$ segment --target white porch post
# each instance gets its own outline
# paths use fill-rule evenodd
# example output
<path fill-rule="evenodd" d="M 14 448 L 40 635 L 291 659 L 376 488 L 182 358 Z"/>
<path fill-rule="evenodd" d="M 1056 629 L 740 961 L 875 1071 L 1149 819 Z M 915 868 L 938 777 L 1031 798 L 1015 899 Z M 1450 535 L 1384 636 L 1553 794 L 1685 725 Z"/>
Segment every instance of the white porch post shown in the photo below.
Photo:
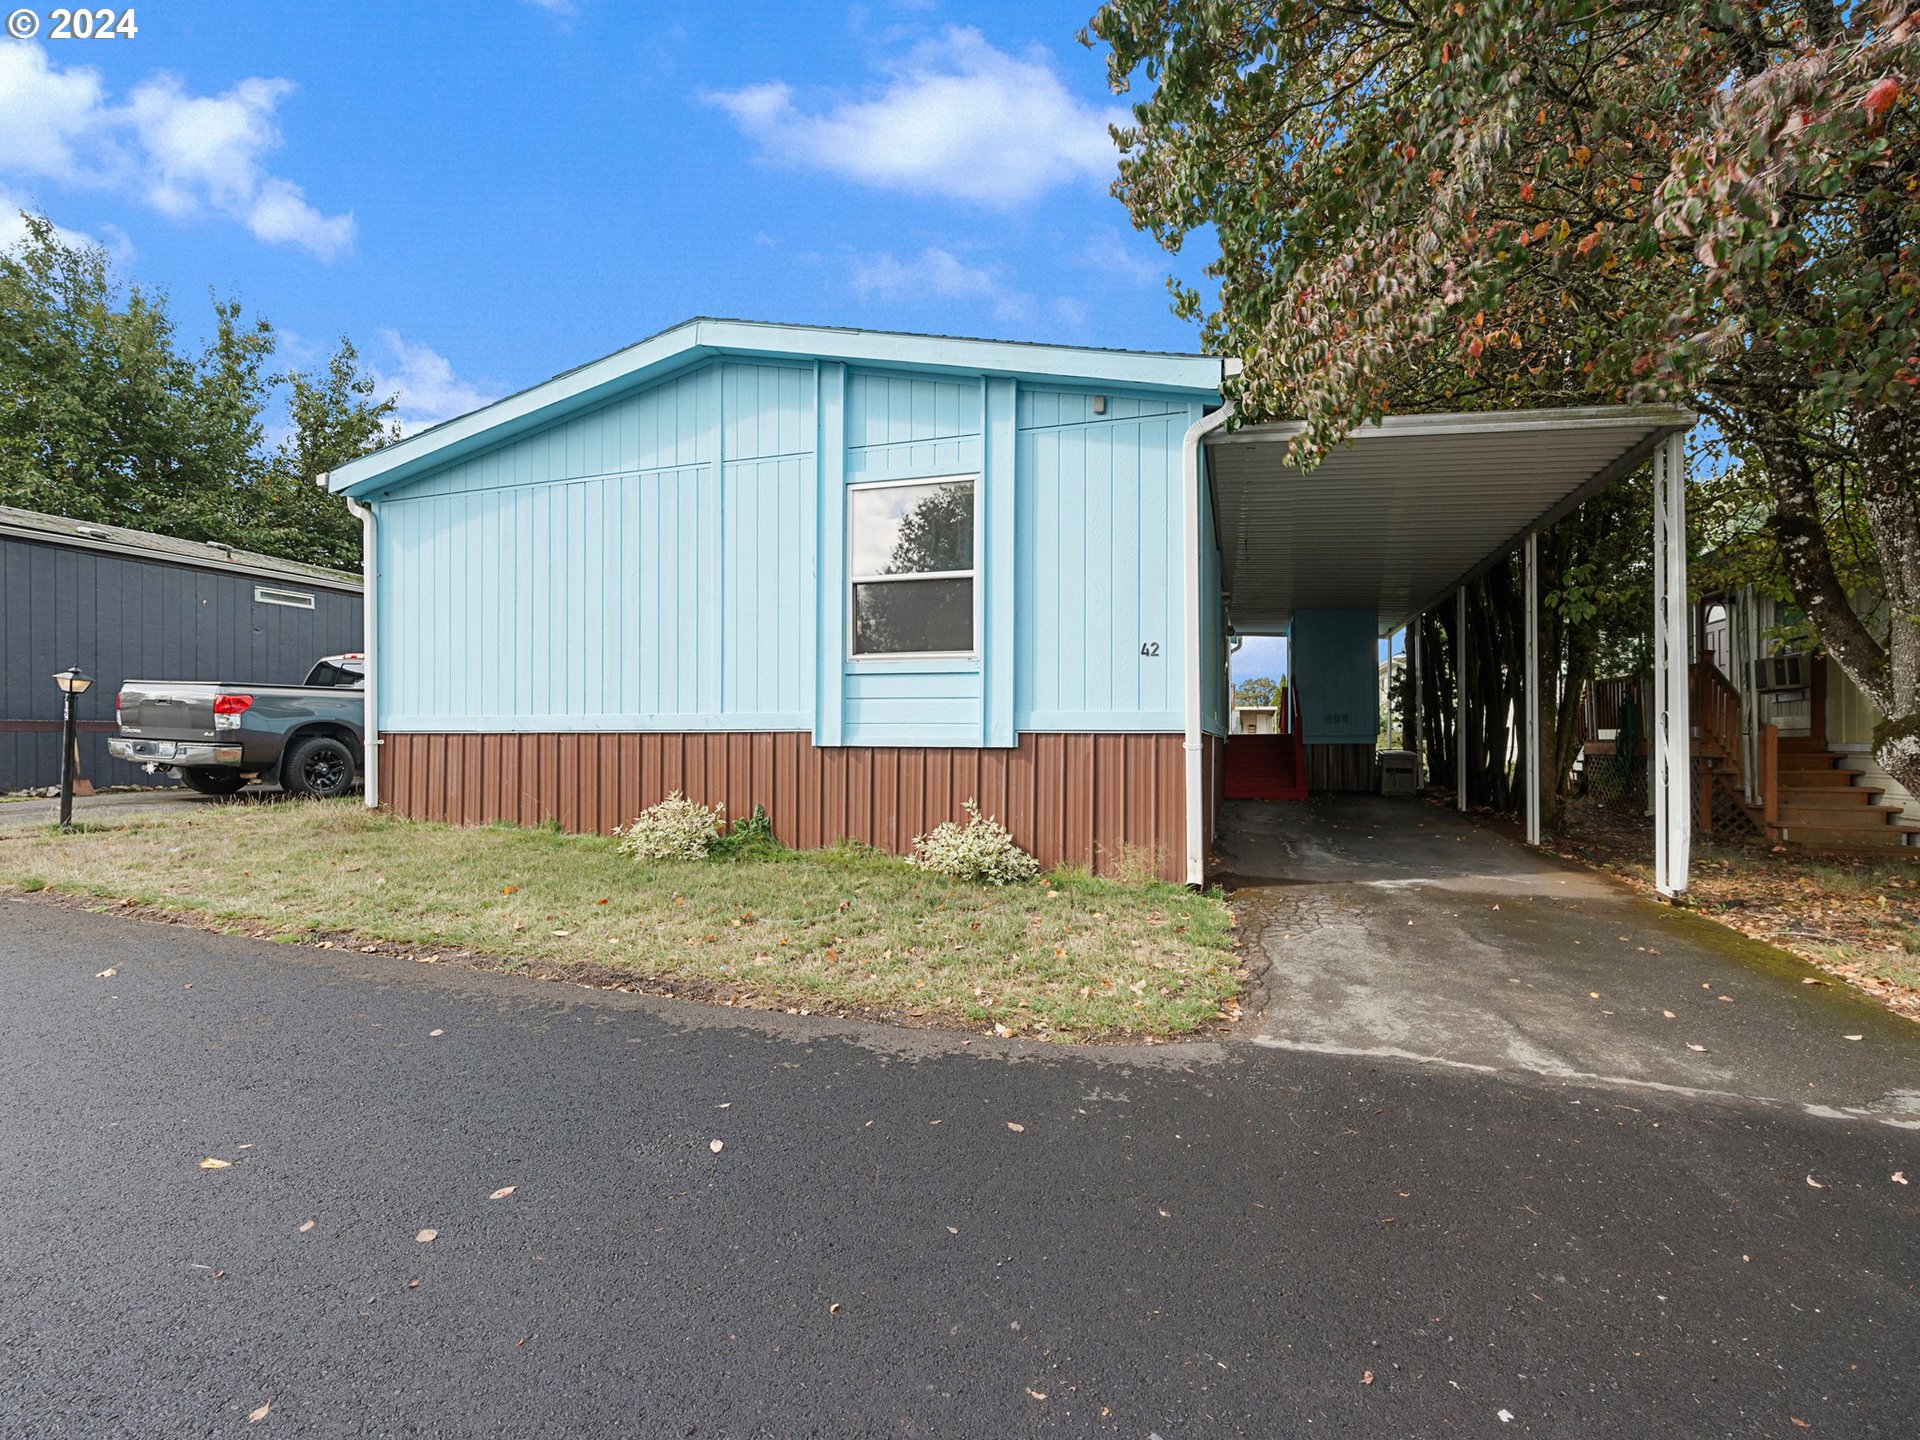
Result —
<path fill-rule="evenodd" d="M 1523 732 L 1526 750 L 1525 837 L 1527 845 L 1537 846 L 1541 843 L 1542 793 L 1539 723 L 1541 706 L 1538 620 L 1538 533 L 1529 533 L 1524 544 L 1525 572 L 1524 694 L 1527 707 Z"/>
<path fill-rule="evenodd" d="M 1467 746 L 1467 677 L 1466 654 L 1467 598 L 1463 586 L 1456 590 L 1456 619 L 1454 645 L 1454 658 L 1456 701 L 1455 738 L 1455 773 L 1456 807 L 1462 814 L 1468 811 L 1467 785 L 1468 769 Z"/>
<path fill-rule="evenodd" d="M 1662 443 L 1654 458 L 1654 707 L 1650 725 L 1655 835 L 1655 885 L 1665 895 L 1684 893 L 1688 884 L 1692 814 L 1691 777 L 1691 723 L 1689 699 L 1689 609 L 1687 596 L 1685 435 L 1675 434 Z"/>

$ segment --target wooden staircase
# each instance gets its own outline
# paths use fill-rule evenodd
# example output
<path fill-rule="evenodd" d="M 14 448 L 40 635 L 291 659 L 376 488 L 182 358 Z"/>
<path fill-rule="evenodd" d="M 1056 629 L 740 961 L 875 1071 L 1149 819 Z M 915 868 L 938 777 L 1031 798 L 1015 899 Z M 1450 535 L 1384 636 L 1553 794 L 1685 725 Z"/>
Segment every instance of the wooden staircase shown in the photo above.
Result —
<path fill-rule="evenodd" d="M 1229 800 L 1299 801 L 1308 798 L 1306 763 L 1296 686 L 1287 685 L 1279 703 L 1279 717 L 1284 729 L 1278 734 L 1234 734 L 1227 738 L 1222 779 L 1222 795 Z"/>
<path fill-rule="evenodd" d="M 1885 787 L 1862 783 L 1862 775 L 1840 767 L 1842 757 L 1817 739 L 1781 737 L 1774 740 L 1775 751 L 1763 768 L 1778 773 L 1760 817 L 1772 839 L 1816 849 L 1899 848 L 1909 844 L 1909 837 L 1920 835 L 1920 824 L 1907 819 L 1900 808 L 1879 803 Z"/>

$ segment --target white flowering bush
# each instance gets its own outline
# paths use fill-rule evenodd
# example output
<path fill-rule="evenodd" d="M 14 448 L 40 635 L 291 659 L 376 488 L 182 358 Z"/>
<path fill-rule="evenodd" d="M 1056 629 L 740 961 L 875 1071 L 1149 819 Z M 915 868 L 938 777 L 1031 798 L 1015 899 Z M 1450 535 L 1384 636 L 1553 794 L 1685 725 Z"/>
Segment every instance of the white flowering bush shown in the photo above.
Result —
<path fill-rule="evenodd" d="M 1040 871 L 1038 862 L 1018 846 L 1007 829 L 992 818 L 982 815 L 975 801 L 969 800 L 964 807 L 968 817 L 964 825 L 948 820 L 926 835 L 915 838 L 910 864 L 953 879 L 997 885 L 1032 879 Z"/>
<path fill-rule="evenodd" d="M 640 813 L 631 824 L 619 831 L 621 852 L 637 860 L 700 860 L 707 856 L 708 850 L 718 836 L 724 805 L 716 805 L 709 809 L 687 799 L 678 791 L 673 791 L 662 801 Z"/>

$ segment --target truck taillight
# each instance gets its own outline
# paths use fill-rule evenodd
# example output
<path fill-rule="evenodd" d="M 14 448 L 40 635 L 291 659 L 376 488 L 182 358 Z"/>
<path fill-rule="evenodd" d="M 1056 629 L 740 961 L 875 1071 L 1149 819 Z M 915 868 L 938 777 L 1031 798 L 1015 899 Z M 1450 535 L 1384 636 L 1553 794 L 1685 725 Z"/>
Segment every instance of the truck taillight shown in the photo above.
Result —
<path fill-rule="evenodd" d="M 115 698 L 115 722 L 117 727 L 120 723 L 120 715 L 122 704 L 123 691 L 117 691 Z"/>
<path fill-rule="evenodd" d="M 240 716 L 254 703 L 251 695 L 238 694 L 217 696 L 213 702 L 214 730 L 237 730 L 240 726 Z"/>

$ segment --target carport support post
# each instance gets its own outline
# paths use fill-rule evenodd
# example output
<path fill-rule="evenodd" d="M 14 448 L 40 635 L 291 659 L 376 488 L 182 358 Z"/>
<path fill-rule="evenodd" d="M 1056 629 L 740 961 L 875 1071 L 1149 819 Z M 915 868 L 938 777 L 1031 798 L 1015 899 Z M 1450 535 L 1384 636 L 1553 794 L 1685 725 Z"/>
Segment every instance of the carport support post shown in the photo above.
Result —
<path fill-rule="evenodd" d="M 1689 611 L 1686 574 L 1685 435 L 1678 432 L 1663 441 L 1653 457 L 1654 499 L 1654 704 L 1651 737 L 1655 840 L 1655 886 L 1664 895 L 1683 894 L 1688 884 L 1692 814 L 1691 793 L 1691 724 L 1689 698 Z"/>
<path fill-rule="evenodd" d="M 1422 634 L 1424 627 L 1424 612 L 1412 620 L 1407 628 L 1408 640 L 1408 663 L 1411 680 L 1411 703 L 1403 717 L 1403 727 L 1410 724 L 1410 736 L 1408 746 L 1415 758 L 1416 790 L 1425 788 L 1422 653 Z"/>
<path fill-rule="evenodd" d="M 1465 589 L 1462 585 L 1456 592 L 1456 620 L 1453 643 L 1456 713 L 1454 738 L 1456 807 L 1462 814 L 1468 811 L 1467 785 L 1468 775 L 1467 742 L 1468 710 L 1466 690 L 1467 680 L 1466 646 L 1467 600 Z"/>
<path fill-rule="evenodd" d="M 1542 774 L 1539 727 L 1541 707 L 1539 649 L 1538 533 L 1529 533 L 1524 544 L 1525 573 L 1524 694 L 1526 709 L 1523 733 L 1526 750 L 1525 767 L 1525 841 L 1530 847 L 1541 844 Z"/>

